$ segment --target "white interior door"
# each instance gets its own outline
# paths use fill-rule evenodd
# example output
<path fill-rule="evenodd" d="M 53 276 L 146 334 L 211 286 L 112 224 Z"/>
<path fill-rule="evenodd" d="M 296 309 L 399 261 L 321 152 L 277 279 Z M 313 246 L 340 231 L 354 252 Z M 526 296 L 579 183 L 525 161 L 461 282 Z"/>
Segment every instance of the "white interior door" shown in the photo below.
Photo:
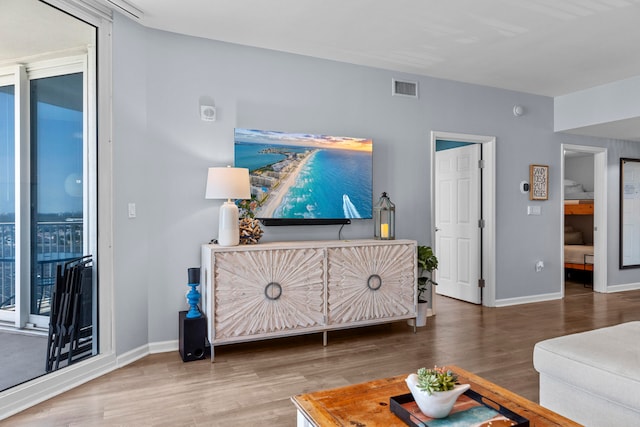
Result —
<path fill-rule="evenodd" d="M 479 223 L 481 190 L 479 165 L 481 144 L 471 144 L 466 146 L 439 151 L 435 155 L 435 214 L 436 234 L 435 251 L 439 261 L 436 292 L 439 294 L 478 304 L 482 301 L 478 283 L 480 276 L 480 262 L 481 244 Z"/>

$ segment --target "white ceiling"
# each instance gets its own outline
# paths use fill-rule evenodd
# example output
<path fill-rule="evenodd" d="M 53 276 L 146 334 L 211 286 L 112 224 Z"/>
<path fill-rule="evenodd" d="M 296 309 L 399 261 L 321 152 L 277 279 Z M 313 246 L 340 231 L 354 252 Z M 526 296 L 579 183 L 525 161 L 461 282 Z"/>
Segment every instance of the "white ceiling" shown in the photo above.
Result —
<path fill-rule="evenodd" d="M 549 96 L 556 96 L 630 77 L 640 75 L 640 0 L 289 0 L 126 0 L 144 12 L 141 22 L 147 26 L 189 35 L 381 68 Z"/>
<path fill-rule="evenodd" d="M 271 0 L 100 0 L 117 5 L 131 4 L 142 11 L 140 22 L 146 26 L 194 36 L 363 65 L 548 96 L 556 96 L 640 75 L 640 0 Z M 0 62 L 74 48 L 91 40 L 91 27 L 35 0 L 0 0 Z M 640 139 L 640 119 L 581 129 L 584 134 L 624 139 Z"/>

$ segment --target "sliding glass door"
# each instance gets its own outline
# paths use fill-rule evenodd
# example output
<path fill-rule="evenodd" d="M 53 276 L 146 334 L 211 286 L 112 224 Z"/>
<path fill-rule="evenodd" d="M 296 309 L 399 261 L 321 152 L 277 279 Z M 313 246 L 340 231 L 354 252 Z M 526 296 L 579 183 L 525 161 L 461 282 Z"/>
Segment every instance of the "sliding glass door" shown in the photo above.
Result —
<path fill-rule="evenodd" d="M 0 400 L 10 395 L 1 393 L 4 389 L 77 362 L 100 351 L 111 351 L 110 293 L 99 300 L 98 265 L 98 150 L 100 154 L 103 174 L 110 176 L 111 165 L 110 128 L 110 12 L 103 6 L 80 0 L 17 0 L 7 3 L 6 18 L 0 30 L 1 39 L 8 43 L 0 43 L 0 352 L 6 363 L 0 366 Z M 67 381 L 62 373 L 15 389 L 10 400 L 20 395 L 21 401 L 38 395 L 46 383 L 50 394 Z M 111 235 L 111 183 L 107 179 L 102 181 L 102 235 L 108 242 Z M 15 357 L 23 346 L 27 337 L 30 357 Z M 98 315 L 106 326 L 103 340 L 99 344 Z M 59 280 L 58 266 L 66 266 L 69 273 Z M 98 66 L 104 83 L 98 85 Z M 104 126 L 98 129 L 98 110 Z M 105 249 L 107 266 L 111 260 L 109 251 Z M 111 275 L 104 281 L 109 289 Z"/>
<path fill-rule="evenodd" d="M 88 118 L 93 110 L 87 102 L 93 98 L 87 76 L 87 55 L 82 55 L 15 66 L 0 77 L 0 321 L 12 324 L 17 328 L 48 329 L 57 268 L 74 259 L 90 254 L 95 256 L 96 212 L 90 212 L 90 195 L 95 193 L 96 176 L 95 155 L 95 142 L 91 144 L 87 135 Z"/>
<path fill-rule="evenodd" d="M 15 186 L 15 132 L 14 128 L 15 118 L 15 85 L 5 83 L 11 79 L 4 77 L 5 85 L 0 79 L 0 320 L 13 320 L 16 302 L 15 295 L 15 200 L 14 194 Z"/>
<path fill-rule="evenodd" d="M 83 72 L 79 72 L 30 80 L 30 112 L 31 210 L 30 217 L 31 255 L 30 315 L 49 315 L 51 295 L 56 275 L 56 267 L 89 253 L 84 244 L 84 169 L 83 92 Z"/>

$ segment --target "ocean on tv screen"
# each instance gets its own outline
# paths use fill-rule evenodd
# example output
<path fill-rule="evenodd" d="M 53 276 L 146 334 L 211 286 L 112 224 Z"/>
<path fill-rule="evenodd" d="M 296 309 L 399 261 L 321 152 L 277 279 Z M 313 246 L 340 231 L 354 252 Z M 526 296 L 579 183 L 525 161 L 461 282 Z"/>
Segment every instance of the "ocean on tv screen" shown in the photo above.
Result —
<path fill-rule="evenodd" d="M 259 202 L 254 216 L 260 218 L 307 219 L 372 218 L 372 142 L 366 139 L 236 129 L 235 140 L 235 167 L 246 167 L 250 170 L 252 194 Z"/>

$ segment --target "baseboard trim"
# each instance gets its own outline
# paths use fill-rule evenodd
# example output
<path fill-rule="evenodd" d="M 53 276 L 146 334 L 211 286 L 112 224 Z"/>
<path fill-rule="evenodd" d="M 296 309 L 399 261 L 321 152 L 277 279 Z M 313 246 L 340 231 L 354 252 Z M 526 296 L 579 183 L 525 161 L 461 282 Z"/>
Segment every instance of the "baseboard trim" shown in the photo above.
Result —
<path fill-rule="evenodd" d="M 562 299 L 561 293 L 549 293 L 545 294 L 522 297 L 496 300 L 496 304 L 495 307 L 500 307 L 523 304 Z M 640 289 L 640 283 L 628 283 L 630 284 L 615 285 L 611 285 L 606 288 L 606 293 L 621 292 Z"/>
<path fill-rule="evenodd" d="M 501 307 L 531 303 L 548 301 L 555 300 L 563 298 L 562 297 L 561 293 L 557 292 L 558 293 L 552 293 L 536 295 L 522 297 L 503 299 L 496 299 L 495 303 L 495 307 Z"/>
<path fill-rule="evenodd" d="M 137 348 L 124 353 L 117 357 L 117 366 L 122 367 L 134 362 L 150 354 L 149 349 L 149 345 L 147 344 Z"/>
<path fill-rule="evenodd" d="M 636 290 L 640 289 L 640 283 L 628 283 L 630 284 L 614 285 L 609 286 L 606 288 L 606 292 L 609 293 L 620 292 L 632 290 Z"/>
<path fill-rule="evenodd" d="M 169 352 L 174 351 L 178 352 L 179 346 L 179 340 L 172 340 L 168 341 L 154 343 L 149 343 L 149 353 L 152 354 Z"/>

